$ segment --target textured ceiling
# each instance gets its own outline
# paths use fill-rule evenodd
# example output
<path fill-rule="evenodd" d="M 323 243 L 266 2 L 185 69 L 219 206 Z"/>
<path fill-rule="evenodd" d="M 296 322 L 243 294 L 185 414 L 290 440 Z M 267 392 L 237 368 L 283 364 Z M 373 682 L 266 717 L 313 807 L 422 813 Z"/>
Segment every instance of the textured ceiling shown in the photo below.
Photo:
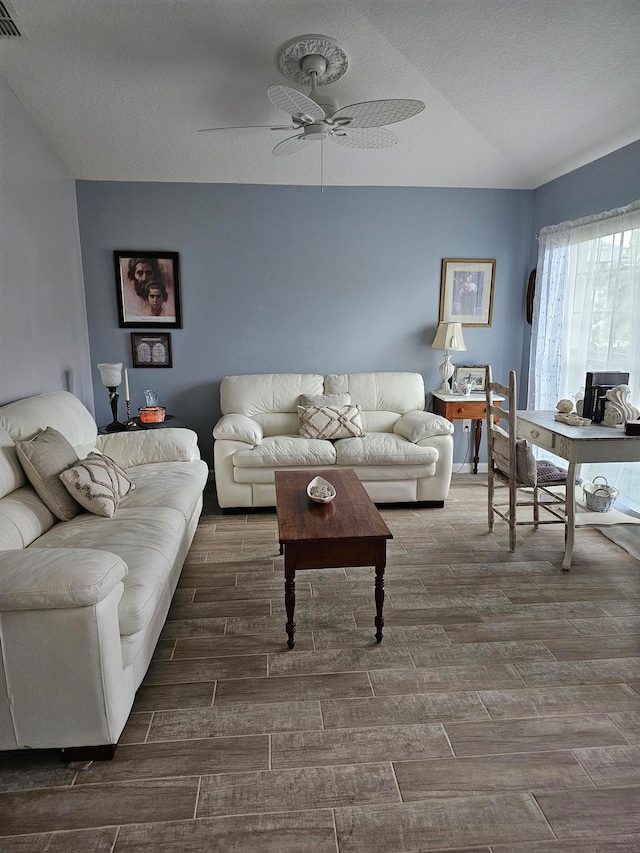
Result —
<path fill-rule="evenodd" d="M 329 185 L 386 185 L 532 188 L 640 138 L 640 1 L 634 0 L 314 0 L 10 0 L 25 38 L 0 40 L 0 72 L 77 179 L 317 185 L 320 180 L 320 147 L 314 144 L 291 156 L 275 157 L 270 152 L 288 131 L 242 130 L 202 134 L 199 127 L 288 123 L 286 117 L 265 96 L 268 83 L 291 85 L 278 70 L 274 56 L 283 43 L 296 36 L 317 33 L 336 38 L 350 58 L 347 74 L 327 89 L 341 105 L 381 98 L 417 98 L 427 103 L 424 112 L 393 127 L 400 141 L 391 149 L 362 150 L 324 143 L 324 182 Z"/>

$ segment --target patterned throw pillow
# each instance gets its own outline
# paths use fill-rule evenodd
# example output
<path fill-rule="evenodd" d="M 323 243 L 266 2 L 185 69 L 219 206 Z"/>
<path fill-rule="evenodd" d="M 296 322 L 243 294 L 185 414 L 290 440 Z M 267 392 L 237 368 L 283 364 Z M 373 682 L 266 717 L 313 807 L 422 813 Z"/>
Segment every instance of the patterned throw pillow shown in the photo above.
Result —
<path fill-rule="evenodd" d="M 124 494 L 119 495 L 122 497 L 130 490 L 135 489 L 135 485 L 128 476 L 125 470 L 118 465 L 112 458 L 104 454 L 94 452 L 90 452 L 85 459 L 90 460 L 102 460 L 118 474 L 122 478 L 130 483 L 130 487 Z"/>
<path fill-rule="evenodd" d="M 347 405 L 343 406 L 325 406 L 297 407 L 300 419 L 300 436 L 309 439 L 327 439 L 331 440 L 344 438 L 361 437 L 363 434 L 360 416 L 360 407 L 356 405 Z"/>
<path fill-rule="evenodd" d="M 117 509 L 120 499 L 126 495 L 133 486 L 132 482 L 123 470 L 111 459 L 97 454 L 91 454 L 91 458 L 78 461 L 75 465 L 60 474 L 60 479 L 68 491 L 79 504 L 91 513 L 105 517 L 112 517 Z"/>
<path fill-rule="evenodd" d="M 79 460 L 76 451 L 66 438 L 58 430 L 48 427 L 33 439 L 16 442 L 17 455 L 27 477 L 43 502 L 60 521 L 69 521 L 79 512 L 79 505 L 66 490 L 59 480 L 59 474 Z"/>

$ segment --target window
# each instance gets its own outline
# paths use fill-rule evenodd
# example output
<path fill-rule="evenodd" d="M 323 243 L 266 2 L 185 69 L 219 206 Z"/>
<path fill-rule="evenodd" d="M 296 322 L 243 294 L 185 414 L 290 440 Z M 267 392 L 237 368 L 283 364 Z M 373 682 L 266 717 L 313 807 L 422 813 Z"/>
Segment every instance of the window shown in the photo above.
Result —
<path fill-rule="evenodd" d="M 529 386 L 529 408 L 554 409 L 559 398 L 575 396 L 584 383 L 586 370 L 618 370 L 630 372 L 631 403 L 640 407 L 640 201 L 630 206 L 589 218 L 546 228 L 541 230 L 538 269 L 538 283 L 533 321 Z M 621 491 L 620 502 L 640 512 L 640 463 L 584 466 L 583 477 L 588 480 L 601 473 Z"/>

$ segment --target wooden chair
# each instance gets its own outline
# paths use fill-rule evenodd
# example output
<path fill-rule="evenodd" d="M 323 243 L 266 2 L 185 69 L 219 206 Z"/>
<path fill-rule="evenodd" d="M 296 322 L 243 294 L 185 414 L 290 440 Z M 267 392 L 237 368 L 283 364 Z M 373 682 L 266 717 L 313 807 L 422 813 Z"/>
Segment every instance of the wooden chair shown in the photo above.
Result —
<path fill-rule="evenodd" d="M 495 515 L 508 522 L 510 551 L 514 551 L 516 543 L 516 525 L 532 525 L 536 530 L 540 524 L 563 523 L 566 531 L 566 497 L 567 471 L 547 460 L 536 460 L 527 442 L 516 435 L 516 420 L 517 400 L 515 371 L 510 371 L 508 387 L 493 381 L 491 367 L 487 365 L 485 377 L 488 462 L 488 530 L 493 530 Z M 508 502 L 496 502 L 496 485 L 508 486 Z M 517 510 L 522 507 L 533 508 L 533 519 L 517 520 Z M 494 404 L 493 393 L 506 397 L 501 407 Z M 499 419 L 506 419 L 508 423 L 508 432 L 499 426 Z M 540 509 L 550 514 L 551 518 L 540 518 Z M 550 488 L 559 486 L 565 487 L 560 493 Z M 526 489 L 526 496 L 520 493 Z"/>

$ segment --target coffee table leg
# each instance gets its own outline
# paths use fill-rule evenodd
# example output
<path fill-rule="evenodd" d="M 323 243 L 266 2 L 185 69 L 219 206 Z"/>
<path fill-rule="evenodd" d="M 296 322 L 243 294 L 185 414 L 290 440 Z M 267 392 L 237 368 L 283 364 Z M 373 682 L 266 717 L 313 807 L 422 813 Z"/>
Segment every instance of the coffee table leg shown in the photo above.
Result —
<path fill-rule="evenodd" d="M 376 613 L 375 621 L 376 633 L 376 642 L 380 643 L 383 637 L 382 629 L 384 625 L 383 613 L 384 595 L 384 580 L 385 562 L 381 565 L 376 565 L 375 574 L 375 591 Z"/>
<path fill-rule="evenodd" d="M 294 612 L 295 606 L 295 569 L 291 569 L 285 568 L 285 606 L 287 618 L 286 629 L 288 637 L 287 642 L 289 649 L 293 649 L 295 642 L 294 636 L 295 632 Z"/>

